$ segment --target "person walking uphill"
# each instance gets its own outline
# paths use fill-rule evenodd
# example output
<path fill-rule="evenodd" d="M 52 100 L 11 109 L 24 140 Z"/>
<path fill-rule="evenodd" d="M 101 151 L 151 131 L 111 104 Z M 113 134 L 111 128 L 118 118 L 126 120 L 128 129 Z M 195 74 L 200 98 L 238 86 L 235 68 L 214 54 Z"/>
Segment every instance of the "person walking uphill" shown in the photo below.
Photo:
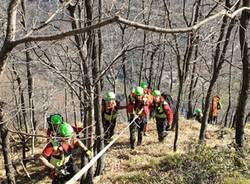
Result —
<path fill-rule="evenodd" d="M 141 82 L 140 85 L 140 87 L 144 88 L 143 89 L 144 95 L 143 99 L 144 97 L 145 101 L 146 99 L 149 106 L 150 107 L 152 105 L 153 101 L 153 97 L 151 93 L 151 91 L 148 87 L 148 83 L 144 82 Z M 143 133 L 146 137 L 148 131 L 148 127 L 149 115 L 148 115 L 145 121 L 143 132 Z"/>
<path fill-rule="evenodd" d="M 167 102 L 165 100 L 161 95 L 161 92 L 158 90 L 154 90 L 152 94 L 153 94 L 154 98 L 154 102 L 153 107 L 155 111 L 156 124 L 157 126 L 158 139 L 160 142 L 164 141 L 165 136 L 166 138 L 167 132 L 165 131 L 167 125 L 170 129 L 172 122 L 173 118 L 173 114 L 171 109 Z"/>
<path fill-rule="evenodd" d="M 219 112 L 220 109 L 221 111 L 222 105 L 221 98 L 217 95 L 213 97 L 212 102 L 210 105 L 209 116 L 208 123 L 215 124 L 217 124 L 217 119 Z"/>
<path fill-rule="evenodd" d="M 129 100 L 128 104 L 127 109 L 128 112 L 130 117 L 129 118 L 130 122 L 134 121 L 130 126 L 130 143 L 131 149 L 134 149 L 135 147 L 135 143 L 136 139 L 135 137 L 136 131 L 138 132 L 138 136 L 137 145 L 141 145 L 142 143 L 143 131 L 144 125 L 147 119 L 146 119 L 149 113 L 149 105 L 145 99 L 144 98 L 144 92 L 142 87 L 139 86 L 134 89 L 134 91 L 129 96 Z M 136 115 L 140 116 L 134 120 L 134 119 Z"/>
<path fill-rule="evenodd" d="M 50 142 L 49 141 L 43 150 L 42 153 L 39 158 L 45 166 L 49 168 L 51 170 L 52 184 L 63 184 L 70 179 L 77 173 L 78 169 L 72 157 L 72 153 L 73 149 L 77 147 L 81 148 L 81 149 L 88 158 L 92 158 L 92 154 L 91 150 L 88 150 L 86 146 L 78 139 L 74 136 L 74 131 L 72 127 L 68 124 L 66 123 L 60 123 L 58 129 L 58 134 L 62 137 L 57 137 L 53 138 Z"/>
<path fill-rule="evenodd" d="M 104 135 L 105 143 L 107 144 L 114 134 L 114 130 L 116 126 L 117 113 L 119 109 L 123 109 L 125 107 L 120 106 L 120 102 L 114 98 L 116 98 L 116 97 L 115 93 L 111 92 L 108 92 L 105 96 L 105 97 L 102 101 L 102 120 L 104 128 Z"/>

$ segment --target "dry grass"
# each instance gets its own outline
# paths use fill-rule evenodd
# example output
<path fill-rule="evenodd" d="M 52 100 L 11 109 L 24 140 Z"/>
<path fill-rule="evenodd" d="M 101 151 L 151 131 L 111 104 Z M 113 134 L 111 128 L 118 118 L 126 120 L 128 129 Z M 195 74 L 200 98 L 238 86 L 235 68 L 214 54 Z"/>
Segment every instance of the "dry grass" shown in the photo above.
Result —
<path fill-rule="evenodd" d="M 200 129 L 200 125 L 197 121 L 181 119 L 180 124 L 180 128 L 178 144 L 178 150 L 175 154 L 173 150 L 174 132 L 170 132 L 163 143 L 159 143 L 157 139 L 157 135 L 154 121 L 149 123 L 150 129 L 148 136 L 144 136 L 142 145 L 133 150 L 129 149 L 129 132 L 120 139 L 118 141 L 114 147 L 110 150 L 106 156 L 106 165 L 105 170 L 103 176 L 96 178 L 95 183 L 115 184 L 122 183 L 137 183 L 132 179 L 143 177 L 146 179 L 147 176 L 154 175 L 154 167 L 159 164 L 160 160 L 168 155 L 172 155 L 184 153 L 189 149 L 189 143 L 193 141 L 198 141 L 199 129 Z M 222 135 L 221 131 L 223 130 L 220 126 L 208 125 L 208 135 L 209 139 L 206 140 L 207 145 L 212 147 L 221 146 L 226 146 L 233 142 L 234 135 L 234 131 L 229 129 L 224 130 L 223 138 L 220 136 Z M 121 129 L 126 125 L 122 124 L 118 124 L 117 130 Z M 163 174 L 168 175 L 168 173 L 155 173 L 161 175 Z M 123 178 L 130 178 L 129 181 L 121 179 Z"/>
<path fill-rule="evenodd" d="M 166 156 L 172 156 L 186 153 L 189 149 L 190 142 L 198 142 L 198 138 L 200 126 L 198 122 L 190 120 L 180 119 L 180 128 L 178 144 L 178 150 L 176 153 L 171 150 L 173 150 L 174 132 L 170 131 L 163 144 L 158 142 L 155 124 L 153 121 L 149 123 L 149 129 L 148 136 L 143 136 L 143 144 L 134 150 L 131 150 L 129 144 L 129 130 L 124 134 L 121 137 L 106 154 L 106 166 L 103 175 L 95 178 L 94 183 L 110 184 L 129 183 L 136 183 L 146 180 L 142 183 L 147 183 L 147 178 L 151 178 L 151 183 L 158 183 L 156 178 L 163 177 L 168 177 L 169 172 L 161 172 L 157 173 L 155 169 Z M 208 125 L 208 133 L 206 141 L 206 144 L 211 147 L 224 147 L 233 142 L 234 136 L 234 131 L 229 129 L 222 129 L 220 126 Z M 16 169 L 21 174 L 17 176 L 18 183 L 32 183 L 44 184 L 51 183 L 51 181 L 47 175 L 46 169 L 37 162 L 28 165 L 27 169 L 32 178 L 32 182 L 26 176 L 21 166 Z M 0 180 L 5 179 L 5 174 L 3 170 L 3 160 L 0 155 L 1 164 L 0 171 Z M 119 123 L 115 132 L 118 132 L 128 125 L 125 123 Z M 40 142 L 36 148 L 36 152 L 40 153 L 45 143 Z M 248 126 L 245 132 L 248 139 L 250 136 L 250 131 Z"/>
<path fill-rule="evenodd" d="M 45 184 L 50 184 L 52 180 L 48 177 L 48 173 L 47 169 L 43 166 L 41 164 L 37 157 L 41 152 L 46 143 L 46 139 L 42 138 L 38 138 L 36 143 L 34 152 L 35 158 L 33 161 L 29 162 L 26 166 L 27 171 L 30 176 L 31 179 L 28 177 L 21 164 L 22 163 L 17 164 L 15 169 L 16 171 L 16 177 L 17 183 L 30 184 L 28 183 Z M 5 181 L 6 179 L 4 167 L 4 161 L 3 156 L 4 155 L 0 154 L 0 181 Z M 13 160 L 14 161 L 18 160 L 22 157 L 21 152 L 22 154 L 22 149 L 15 149 L 17 150 L 12 150 L 12 154 L 11 156 Z M 26 157 L 31 158 L 31 151 L 27 151 L 29 152 L 26 152 Z M 43 132 L 39 132 L 39 134 L 41 134 L 46 135 L 45 131 Z M 17 137 L 16 140 L 20 140 Z M 4 184 L 4 182 L 2 183 L 0 184 Z"/>

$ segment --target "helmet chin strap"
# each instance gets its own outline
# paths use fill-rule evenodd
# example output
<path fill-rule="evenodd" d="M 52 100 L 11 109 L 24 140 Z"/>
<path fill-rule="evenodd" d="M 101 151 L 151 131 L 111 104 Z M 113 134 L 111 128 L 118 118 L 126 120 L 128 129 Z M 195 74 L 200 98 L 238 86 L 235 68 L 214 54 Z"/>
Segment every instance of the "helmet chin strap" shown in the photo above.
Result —
<path fill-rule="evenodd" d="M 55 128 L 55 125 L 52 124 L 53 133 L 57 134 L 58 130 L 58 126 L 59 128 L 58 124 Z M 56 136 L 58 135 L 53 135 Z"/>

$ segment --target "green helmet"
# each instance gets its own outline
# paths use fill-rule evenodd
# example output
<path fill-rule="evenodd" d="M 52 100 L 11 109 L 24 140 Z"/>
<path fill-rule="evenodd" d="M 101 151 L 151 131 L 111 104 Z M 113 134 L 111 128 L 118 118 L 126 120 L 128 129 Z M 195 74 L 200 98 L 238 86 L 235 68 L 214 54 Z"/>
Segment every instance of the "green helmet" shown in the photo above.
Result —
<path fill-rule="evenodd" d="M 196 108 L 195 111 L 195 113 L 202 113 L 202 110 L 200 108 Z"/>
<path fill-rule="evenodd" d="M 143 88 L 139 86 L 135 88 L 135 95 L 138 96 L 142 96 L 144 92 Z"/>
<path fill-rule="evenodd" d="M 56 115 L 52 115 L 50 119 L 52 125 L 57 125 L 61 123 L 62 123 L 62 116 L 58 114 L 54 114 Z"/>
<path fill-rule="evenodd" d="M 148 86 L 147 82 L 141 82 L 140 85 L 140 87 L 144 88 L 142 89 L 148 88 Z"/>
<path fill-rule="evenodd" d="M 71 136 L 74 131 L 72 127 L 72 126 L 65 122 L 64 122 L 60 124 L 59 127 L 59 134 L 63 137 L 67 137 Z"/>
<path fill-rule="evenodd" d="M 111 100 L 115 99 L 115 93 L 113 92 L 108 92 L 106 95 L 105 99 L 107 100 Z"/>
<path fill-rule="evenodd" d="M 155 89 L 154 91 L 153 89 L 152 95 L 156 97 L 159 96 L 161 96 L 161 92 L 160 91 Z"/>

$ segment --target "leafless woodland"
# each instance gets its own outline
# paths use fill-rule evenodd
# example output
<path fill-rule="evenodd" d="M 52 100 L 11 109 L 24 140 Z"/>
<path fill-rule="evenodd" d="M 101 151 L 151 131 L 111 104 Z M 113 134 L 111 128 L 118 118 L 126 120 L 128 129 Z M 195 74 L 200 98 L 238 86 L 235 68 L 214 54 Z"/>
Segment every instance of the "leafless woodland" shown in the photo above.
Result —
<path fill-rule="evenodd" d="M 171 94 L 175 101 L 175 112 L 174 116 L 175 134 L 174 149 L 178 150 L 178 126 L 179 116 L 190 117 L 196 107 L 202 108 L 204 113 L 202 121 L 199 139 L 204 140 L 207 127 L 208 110 L 212 96 L 217 95 L 222 96 L 223 106 L 219 116 L 218 123 L 227 127 L 236 127 L 236 143 L 240 149 L 244 146 L 244 126 L 250 115 L 250 108 L 248 99 L 250 79 L 250 24 L 250 0 L 188 0 L 84 0 L 10 0 L 1 2 L 0 9 L 0 90 L 1 108 L 0 125 L 2 152 L 4 156 L 4 162 L 8 183 L 15 183 L 15 179 L 11 156 L 11 147 L 18 144 L 22 145 L 22 156 L 24 160 L 32 155 L 37 136 L 42 136 L 40 131 L 46 128 L 46 118 L 50 113 L 59 112 L 64 116 L 66 121 L 86 128 L 85 137 L 85 145 L 95 145 L 98 152 L 105 146 L 102 139 L 103 130 L 100 113 L 100 101 L 104 93 L 108 91 L 114 91 L 121 99 L 122 103 L 126 104 L 126 98 L 130 91 L 142 81 L 147 81 L 151 88 L 156 88 Z M 103 160 L 99 159 L 96 170 L 90 169 L 86 180 L 91 181 L 93 176 L 101 174 L 103 167 Z M 125 110 L 120 120 L 127 122 Z M 26 151 L 27 146 L 32 151 Z"/>

